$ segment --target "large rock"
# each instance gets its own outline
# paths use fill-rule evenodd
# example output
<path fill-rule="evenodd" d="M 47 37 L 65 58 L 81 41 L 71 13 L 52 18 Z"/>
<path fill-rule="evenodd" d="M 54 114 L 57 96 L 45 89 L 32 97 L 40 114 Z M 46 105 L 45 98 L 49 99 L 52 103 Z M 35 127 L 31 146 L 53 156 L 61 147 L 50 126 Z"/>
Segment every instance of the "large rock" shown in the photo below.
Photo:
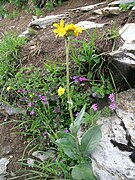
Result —
<path fill-rule="evenodd" d="M 135 68 L 135 23 L 131 23 L 129 24 L 125 24 L 123 28 L 121 29 L 120 29 L 119 33 L 124 43 L 123 44 L 123 45 L 116 50 L 111 52 L 110 55 L 112 56 L 113 60 L 117 60 L 118 61 L 126 64 L 132 67 L 133 68 Z"/>
<path fill-rule="evenodd" d="M 118 100 L 116 112 L 112 117 L 106 118 L 101 118 L 98 122 L 98 124 L 103 124 L 102 127 L 102 139 L 97 149 L 92 155 L 92 164 L 94 172 L 95 175 L 98 180 L 119 180 L 117 179 L 124 180 L 134 180 L 135 178 L 135 89 L 131 89 L 124 92 L 121 92 L 118 96 Z"/>

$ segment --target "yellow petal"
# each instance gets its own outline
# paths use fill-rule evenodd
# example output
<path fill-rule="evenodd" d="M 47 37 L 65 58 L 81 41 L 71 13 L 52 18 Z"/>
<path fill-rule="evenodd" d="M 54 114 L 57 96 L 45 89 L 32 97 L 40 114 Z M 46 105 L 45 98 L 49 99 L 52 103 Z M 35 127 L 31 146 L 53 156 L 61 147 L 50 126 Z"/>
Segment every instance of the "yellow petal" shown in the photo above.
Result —
<path fill-rule="evenodd" d="M 63 28 L 64 26 L 64 20 L 62 18 L 60 22 L 60 27 Z"/>

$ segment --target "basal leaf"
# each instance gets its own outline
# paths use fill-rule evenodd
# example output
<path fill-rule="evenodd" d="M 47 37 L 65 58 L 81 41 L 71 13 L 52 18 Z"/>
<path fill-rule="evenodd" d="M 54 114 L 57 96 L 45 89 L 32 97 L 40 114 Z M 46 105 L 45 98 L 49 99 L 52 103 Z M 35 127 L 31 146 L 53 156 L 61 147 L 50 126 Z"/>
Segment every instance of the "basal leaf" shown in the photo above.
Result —
<path fill-rule="evenodd" d="M 99 143 L 101 139 L 101 125 L 96 125 L 98 126 L 95 126 L 87 130 L 84 134 L 81 141 L 81 150 L 84 156 L 90 155 L 95 149 Z"/>
<path fill-rule="evenodd" d="M 92 170 L 91 163 L 87 162 L 89 163 L 85 163 L 78 165 L 74 166 L 72 170 L 72 175 L 73 179 L 78 180 L 95 180 L 95 179 L 93 175 Z"/>
<path fill-rule="evenodd" d="M 71 135 L 71 134 L 67 134 L 69 135 L 65 138 L 59 138 L 56 142 L 57 145 L 61 147 L 66 155 L 73 159 L 77 159 L 78 157 L 78 152 L 76 146 L 76 144 L 74 136 Z"/>

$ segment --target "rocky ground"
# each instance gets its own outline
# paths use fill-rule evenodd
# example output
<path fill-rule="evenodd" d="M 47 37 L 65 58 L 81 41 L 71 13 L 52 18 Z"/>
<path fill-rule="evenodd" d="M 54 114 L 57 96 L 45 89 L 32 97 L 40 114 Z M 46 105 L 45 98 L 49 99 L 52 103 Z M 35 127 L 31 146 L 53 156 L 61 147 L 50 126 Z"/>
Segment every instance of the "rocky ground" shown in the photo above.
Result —
<path fill-rule="evenodd" d="M 110 33 L 113 27 L 119 29 L 123 27 L 126 23 L 135 23 L 135 10 L 127 10 L 126 12 L 122 12 L 117 9 L 109 10 L 102 10 L 109 5 L 110 1 L 98 0 L 69 0 L 62 3 L 62 5 L 57 7 L 51 12 L 46 12 L 45 10 L 45 15 L 54 15 L 65 14 L 61 16 L 65 19 L 66 24 L 67 23 L 71 22 L 75 24 L 83 21 L 95 22 L 91 24 L 87 22 L 87 26 L 91 26 L 87 30 L 89 35 L 83 32 L 79 38 L 85 39 L 89 41 L 93 30 L 92 26 L 94 27 L 98 26 L 99 24 L 103 24 L 103 27 L 97 28 L 97 34 L 95 42 L 98 48 L 98 52 L 111 53 L 112 49 L 113 42 L 107 37 L 111 35 Z M 53 33 L 53 29 L 52 22 L 48 25 L 48 24 L 43 28 L 39 25 L 33 23 L 29 25 L 33 18 L 31 14 L 27 13 L 25 10 L 21 10 L 19 14 L 16 18 L 12 20 L 4 19 L 0 20 L 0 38 L 5 31 L 11 31 L 15 32 L 19 35 L 23 33 L 30 26 L 37 32 L 30 35 L 28 32 L 29 39 L 28 43 L 22 48 L 22 63 L 26 65 L 33 64 L 38 66 L 42 66 L 44 62 L 49 61 L 59 63 L 63 62 L 64 58 L 65 58 L 64 43 L 63 39 L 57 39 Z M 1 145 L 0 154 L 0 158 L 5 158 L 9 159 L 8 166 L 8 172 L 15 172 L 19 167 L 17 163 L 18 159 L 20 159 L 25 148 L 25 140 L 15 133 L 15 129 L 13 131 L 14 123 L 9 123 L 0 126 L 0 147 Z M 80 9 L 80 7 L 96 4 L 97 3 L 101 3 L 91 9 Z M 1 117 L 0 120 L 1 123 L 5 122 L 6 115 L 0 112 Z M 16 7 L 9 5 L 8 4 L 7 9 L 11 11 Z M 115 49 L 119 48 L 119 44 L 116 44 Z M 53 20 L 58 22 L 60 18 Z M 115 7 L 115 4 L 110 6 Z M 134 88 L 135 87 L 134 83 L 132 83 Z M 13 117 L 11 116 L 8 120 L 9 120 Z M 101 42 L 101 37 L 103 39 Z M 134 74 L 134 70 L 132 73 Z"/>

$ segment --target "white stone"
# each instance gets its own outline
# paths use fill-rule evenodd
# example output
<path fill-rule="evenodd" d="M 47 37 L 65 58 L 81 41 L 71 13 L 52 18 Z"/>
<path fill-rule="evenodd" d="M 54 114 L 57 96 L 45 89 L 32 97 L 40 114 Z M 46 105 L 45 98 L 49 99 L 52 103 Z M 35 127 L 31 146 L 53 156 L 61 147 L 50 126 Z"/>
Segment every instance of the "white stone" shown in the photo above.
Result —
<path fill-rule="evenodd" d="M 34 165 L 35 160 L 31 158 L 28 158 L 27 161 L 27 163 L 29 167 L 33 167 Z"/>
<path fill-rule="evenodd" d="M 5 176 L 6 174 L 7 165 L 9 164 L 9 160 L 5 158 L 1 158 L 0 161 L 0 180 L 6 180 Z"/>
<path fill-rule="evenodd" d="M 74 25 L 79 26 L 85 29 L 98 28 L 100 28 L 104 26 L 104 24 L 94 23 L 96 22 L 85 21 L 81 21 L 78 23 Z"/>
<path fill-rule="evenodd" d="M 56 22 L 62 18 L 65 18 L 66 15 L 64 14 L 60 14 L 58 15 L 53 15 L 47 16 L 44 18 L 40 18 L 33 21 L 29 23 L 29 26 L 39 26 L 41 28 L 46 28 L 47 25 L 51 25 L 52 23 Z"/>
<path fill-rule="evenodd" d="M 32 153 L 32 157 L 33 156 L 37 158 L 42 161 L 48 160 L 49 158 L 53 158 L 52 159 L 56 157 L 55 151 L 53 150 L 47 150 L 46 152 L 40 151 L 36 151 Z"/>
<path fill-rule="evenodd" d="M 101 2 L 103 3 L 99 3 L 92 5 L 90 5 L 86 6 L 73 9 L 69 9 L 68 11 L 81 11 L 86 12 L 91 10 L 100 5 L 104 4 L 106 2 Z"/>
<path fill-rule="evenodd" d="M 92 162 L 93 170 L 95 175 L 98 180 L 118 180 L 118 179 L 122 180 L 135 179 L 135 164 L 129 156 L 135 151 L 135 97 L 135 89 L 131 89 L 124 92 L 121 92 L 118 96 L 118 101 L 117 105 L 116 114 L 111 117 L 107 118 L 102 118 L 96 122 L 99 124 L 103 124 L 101 129 L 102 131 L 102 139 L 99 145 L 96 150 L 92 155 Z M 120 150 L 116 145 L 115 147 L 113 143 L 110 143 L 113 141 L 123 144 L 123 145 L 132 149 L 131 152 L 126 150 Z M 131 142 L 134 147 L 128 146 L 128 142 L 127 135 L 131 135 Z M 124 125 L 121 124 L 124 123 Z"/>
<path fill-rule="evenodd" d="M 135 23 L 128 23 L 124 25 L 124 27 L 120 29 L 119 33 L 123 39 L 126 43 L 133 43 L 131 42 L 135 41 Z"/>
<path fill-rule="evenodd" d="M 132 9 L 132 11 L 135 11 L 135 5 Z"/>
<path fill-rule="evenodd" d="M 102 15 L 102 13 L 101 9 L 98 9 L 93 11 L 95 14 Z"/>
<path fill-rule="evenodd" d="M 119 12 L 121 12 L 119 7 L 108 7 L 101 9 L 103 15 L 117 15 L 121 13 Z"/>

